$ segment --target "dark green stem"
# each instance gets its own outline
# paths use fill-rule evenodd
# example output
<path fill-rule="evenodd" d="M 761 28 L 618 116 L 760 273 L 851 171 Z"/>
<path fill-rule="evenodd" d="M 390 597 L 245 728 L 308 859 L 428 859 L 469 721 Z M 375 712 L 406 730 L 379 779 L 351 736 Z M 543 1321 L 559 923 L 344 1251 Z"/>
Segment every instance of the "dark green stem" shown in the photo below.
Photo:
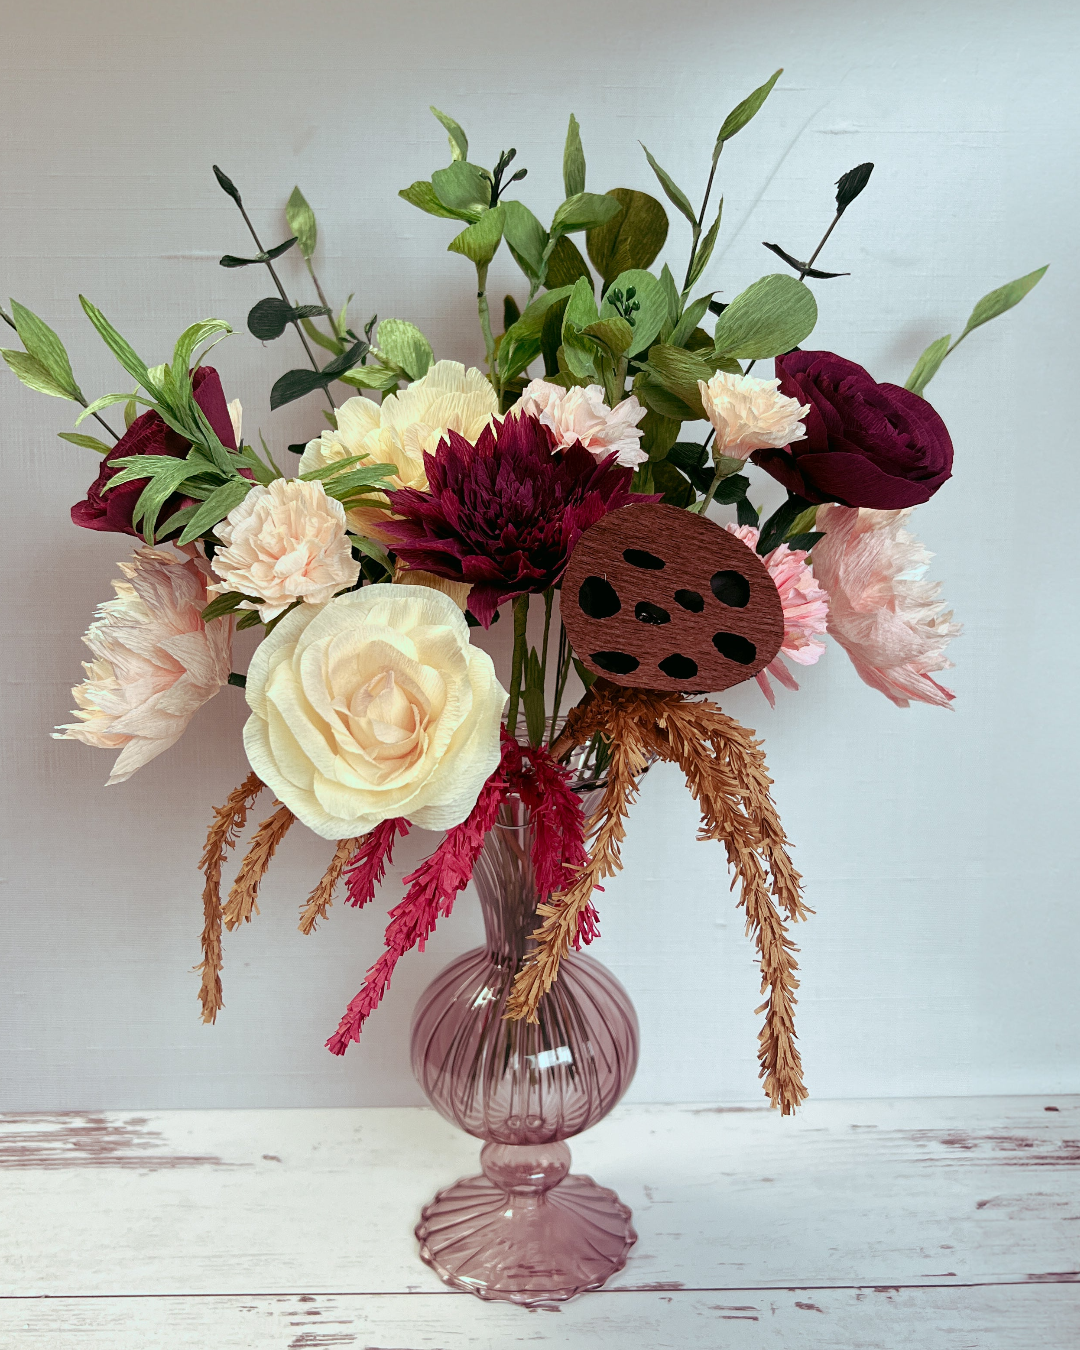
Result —
<path fill-rule="evenodd" d="M 702 230 L 704 219 L 716 172 L 719 156 L 719 152 L 713 160 L 702 204 L 696 226 L 693 231 L 693 243 L 683 286 L 684 294 L 690 285 L 690 279 Z"/>
<path fill-rule="evenodd" d="M 513 602 L 514 642 L 512 660 L 511 683 L 507 716 L 507 726 L 510 736 L 516 739 L 518 714 L 526 655 L 529 596 L 528 592 L 515 598 Z"/>
<path fill-rule="evenodd" d="M 561 624 L 558 651 L 556 685 L 548 743 L 549 750 L 556 739 L 556 726 L 568 678 L 572 652 L 565 626 Z"/>
<path fill-rule="evenodd" d="M 549 587 L 544 593 L 544 603 L 545 611 L 541 661 L 542 680 L 546 691 L 550 628 L 554 595 L 554 587 Z"/>

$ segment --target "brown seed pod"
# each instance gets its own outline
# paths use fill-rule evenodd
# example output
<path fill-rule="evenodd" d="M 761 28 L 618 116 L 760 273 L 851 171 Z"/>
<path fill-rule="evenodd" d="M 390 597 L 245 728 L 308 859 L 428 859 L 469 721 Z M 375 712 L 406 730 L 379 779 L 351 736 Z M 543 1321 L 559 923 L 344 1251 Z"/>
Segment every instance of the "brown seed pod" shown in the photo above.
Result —
<path fill-rule="evenodd" d="M 561 614 L 578 659 L 592 672 L 620 686 L 683 692 L 718 692 L 742 682 L 764 668 L 779 652 L 785 630 L 780 596 L 761 559 L 735 536 L 708 519 L 668 504 L 632 505 L 607 514 L 582 535 L 571 556 L 562 584 Z"/>

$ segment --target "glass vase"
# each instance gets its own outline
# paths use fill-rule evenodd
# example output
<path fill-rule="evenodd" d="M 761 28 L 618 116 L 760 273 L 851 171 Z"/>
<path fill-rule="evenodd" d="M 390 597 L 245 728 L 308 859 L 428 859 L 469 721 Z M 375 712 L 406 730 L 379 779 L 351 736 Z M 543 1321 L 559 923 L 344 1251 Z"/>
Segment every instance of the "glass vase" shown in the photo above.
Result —
<path fill-rule="evenodd" d="M 598 1287 L 623 1266 L 636 1237 L 629 1208 L 588 1176 L 570 1173 L 570 1151 L 564 1141 L 595 1124 L 619 1101 L 634 1075 L 638 1056 L 638 1024 L 631 1000 L 617 979 L 590 955 L 573 951 L 563 959 L 557 981 L 541 1002 L 537 1024 L 504 1018 L 508 995 L 536 924 L 537 895 L 530 858 L 532 842 L 527 810 L 513 798 L 488 836 L 474 874 L 486 930 L 485 946 L 462 955 L 436 978 L 421 997 L 412 1020 L 411 1055 L 414 1074 L 437 1111 L 484 1143 L 480 1157 L 483 1174 L 459 1180 L 426 1205 L 416 1232 L 422 1258 L 448 1285 L 484 1298 L 530 1305 L 559 1301 Z"/>

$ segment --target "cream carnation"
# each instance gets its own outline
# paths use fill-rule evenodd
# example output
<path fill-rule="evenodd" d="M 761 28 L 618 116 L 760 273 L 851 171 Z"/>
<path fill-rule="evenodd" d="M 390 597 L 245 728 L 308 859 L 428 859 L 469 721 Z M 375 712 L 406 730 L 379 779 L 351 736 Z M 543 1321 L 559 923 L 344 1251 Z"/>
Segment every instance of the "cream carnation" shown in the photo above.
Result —
<path fill-rule="evenodd" d="M 745 460 L 753 451 L 766 448 L 781 448 L 807 435 L 801 421 L 810 407 L 778 393 L 779 379 L 766 380 L 747 375 L 736 375 L 719 372 L 707 382 L 698 381 L 701 400 L 707 416 L 716 433 L 714 454 L 717 459 L 723 456 Z"/>
<path fill-rule="evenodd" d="M 830 594 L 829 633 L 844 647 L 861 678 L 902 708 L 914 700 L 947 707 L 955 695 L 936 682 L 930 674 L 952 667 L 944 652 L 948 642 L 962 630 L 939 597 L 941 584 L 923 579 L 932 555 L 903 527 L 911 510 L 883 511 L 829 504 L 817 508 L 816 527 L 826 532 L 814 549 L 815 571 Z"/>
<path fill-rule="evenodd" d="M 320 836 L 333 840 L 362 835 L 386 819 L 402 816 L 424 829 L 448 829 L 467 818 L 483 785 L 500 761 L 500 719 L 507 695 L 498 682 L 490 656 L 470 644 L 467 622 L 449 596 L 425 587 L 378 584 L 339 597 L 319 609 L 303 606 L 288 614 L 257 648 L 249 667 L 246 691 L 252 714 L 245 728 L 245 745 L 252 768 L 294 814 Z"/>
<path fill-rule="evenodd" d="M 394 465 L 395 475 L 386 481 L 389 488 L 411 487 L 423 491 L 428 489 L 423 454 L 433 452 L 447 431 L 453 429 L 472 442 L 498 413 L 498 398 L 489 380 L 477 368 L 467 369 L 458 362 L 442 361 L 434 364 L 424 377 L 397 394 L 385 397 L 381 405 L 366 397 L 354 396 L 337 408 L 337 431 L 327 431 L 307 445 L 299 465 L 301 473 L 360 454 L 366 457 L 364 462 Z M 372 533 L 387 511 L 364 506 L 349 513 L 350 524 L 360 533 Z"/>
<path fill-rule="evenodd" d="M 137 549 L 130 562 L 118 564 L 127 581 L 113 581 L 116 597 L 98 606 L 96 619 L 83 638 L 95 660 L 83 664 L 87 679 L 74 690 L 76 723 L 57 728 L 53 738 L 77 740 L 99 748 L 121 749 L 107 783 L 119 783 L 177 741 L 195 712 L 227 682 L 231 663 L 231 618 L 204 623 L 200 615 L 207 602 L 206 578 L 197 563 L 163 550 Z"/>
<path fill-rule="evenodd" d="M 346 518 L 342 504 L 327 496 L 321 482 L 277 479 L 268 486 L 256 486 L 216 529 L 223 546 L 215 554 L 212 566 L 221 581 L 209 588 L 211 596 L 235 591 L 259 600 L 241 602 L 240 609 L 257 609 L 264 623 L 270 621 L 296 601 L 321 605 L 339 591 L 356 584 L 360 564 L 354 560 L 346 532 Z"/>
<path fill-rule="evenodd" d="M 637 424 L 646 416 L 646 410 L 633 395 L 623 400 L 613 410 L 604 403 L 604 391 L 600 385 L 567 388 L 534 378 L 510 412 L 534 417 L 553 432 L 557 447 L 562 449 L 578 441 L 599 460 L 615 452 L 619 465 L 633 467 L 648 460 L 648 454 L 639 447 L 643 433 Z"/>

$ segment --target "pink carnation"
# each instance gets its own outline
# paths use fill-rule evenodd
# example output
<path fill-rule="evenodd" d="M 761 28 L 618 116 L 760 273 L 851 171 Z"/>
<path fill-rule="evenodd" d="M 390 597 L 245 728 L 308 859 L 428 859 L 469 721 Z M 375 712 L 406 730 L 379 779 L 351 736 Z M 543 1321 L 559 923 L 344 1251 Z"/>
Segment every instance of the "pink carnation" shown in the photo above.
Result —
<path fill-rule="evenodd" d="M 911 510 L 884 511 L 827 504 L 819 508 L 815 525 L 827 533 L 814 550 L 815 569 L 831 597 L 828 631 L 844 647 L 862 680 L 903 708 L 913 699 L 944 707 L 956 697 L 930 675 L 953 665 L 944 655 L 948 642 L 962 630 L 939 598 L 941 584 L 923 580 L 931 555 L 903 526 Z"/>
<path fill-rule="evenodd" d="M 646 410 L 634 395 L 624 398 L 613 410 L 604 401 L 604 389 L 599 385 L 566 389 L 541 379 L 533 379 L 525 389 L 510 413 L 535 417 L 553 433 L 554 449 L 565 449 L 577 442 L 584 446 L 599 461 L 614 452 L 618 464 L 625 467 L 634 467 L 648 459 L 648 454 L 639 447 L 643 432 L 638 425 L 646 415 Z"/>
<path fill-rule="evenodd" d="M 772 707 L 776 702 L 767 674 L 771 674 L 787 688 L 795 692 L 799 687 L 782 658 L 786 657 L 798 664 L 806 666 L 815 664 L 825 650 L 824 645 L 815 639 L 826 633 L 829 613 L 829 594 L 818 583 L 805 551 L 795 550 L 782 543 L 762 559 L 779 592 L 783 610 L 785 629 L 780 653 L 755 678 Z M 760 532 L 756 527 L 727 524 L 726 528 L 755 552 Z"/>

